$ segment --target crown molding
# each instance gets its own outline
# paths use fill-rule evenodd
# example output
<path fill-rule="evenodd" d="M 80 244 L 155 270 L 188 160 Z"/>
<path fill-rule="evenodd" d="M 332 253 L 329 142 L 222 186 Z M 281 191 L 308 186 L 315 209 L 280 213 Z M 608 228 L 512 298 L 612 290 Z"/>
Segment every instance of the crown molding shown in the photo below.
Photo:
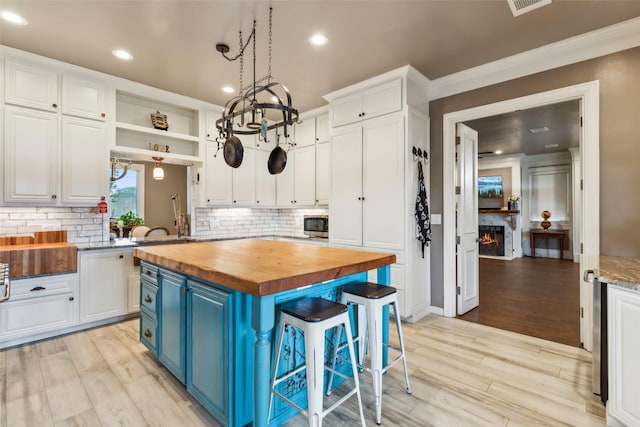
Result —
<path fill-rule="evenodd" d="M 640 46 L 640 16 L 611 26 L 596 30 L 495 61 L 432 80 L 429 90 L 429 100 L 434 100 L 548 70 L 606 55 L 620 51 Z"/>

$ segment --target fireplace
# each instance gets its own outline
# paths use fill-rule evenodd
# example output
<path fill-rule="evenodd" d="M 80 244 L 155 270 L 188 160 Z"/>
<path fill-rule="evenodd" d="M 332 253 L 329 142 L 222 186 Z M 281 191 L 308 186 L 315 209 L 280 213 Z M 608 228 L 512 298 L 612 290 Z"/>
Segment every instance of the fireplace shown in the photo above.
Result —
<path fill-rule="evenodd" d="M 479 225 L 479 255 L 501 256 L 505 256 L 505 251 L 504 238 L 505 228 L 504 226 L 486 225 Z"/>

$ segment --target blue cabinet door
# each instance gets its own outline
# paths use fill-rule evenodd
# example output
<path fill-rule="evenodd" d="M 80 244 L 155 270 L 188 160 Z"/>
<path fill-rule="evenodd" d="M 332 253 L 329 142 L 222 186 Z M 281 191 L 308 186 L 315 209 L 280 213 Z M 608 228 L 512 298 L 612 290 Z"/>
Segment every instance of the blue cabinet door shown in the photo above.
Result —
<path fill-rule="evenodd" d="M 230 361 L 233 357 L 230 329 L 231 329 L 231 314 L 232 294 L 188 279 L 187 286 L 187 390 L 210 412 L 225 426 L 232 424 L 230 406 L 233 391 L 230 379 Z"/>
<path fill-rule="evenodd" d="M 186 277 L 161 269 L 159 275 L 159 300 L 160 308 L 157 315 L 158 325 L 158 356 L 160 360 L 181 382 L 185 383 L 185 330 L 184 326 L 185 318 L 185 296 Z"/>

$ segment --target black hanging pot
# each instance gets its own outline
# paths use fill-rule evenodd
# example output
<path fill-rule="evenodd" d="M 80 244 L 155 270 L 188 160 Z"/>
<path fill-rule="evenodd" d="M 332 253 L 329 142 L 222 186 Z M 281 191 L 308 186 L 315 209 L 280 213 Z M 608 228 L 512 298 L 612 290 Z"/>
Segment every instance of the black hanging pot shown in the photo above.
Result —
<path fill-rule="evenodd" d="M 224 161 L 230 166 L 234 168 L 238 168 L 241 164 L 243 159 L 243 154 L 244 150 L 240 139 L 234 136 L 229 136 L 226 140 L 223 147 Z"/>
<path fill-rule="evenodd" d="M 287 152 L 279 146 L 276 146 L 271 152 L 268 161 L 268 169 L 269 173 L 273 175 L 280 174 L 285 168 L 287 161 Z"/>

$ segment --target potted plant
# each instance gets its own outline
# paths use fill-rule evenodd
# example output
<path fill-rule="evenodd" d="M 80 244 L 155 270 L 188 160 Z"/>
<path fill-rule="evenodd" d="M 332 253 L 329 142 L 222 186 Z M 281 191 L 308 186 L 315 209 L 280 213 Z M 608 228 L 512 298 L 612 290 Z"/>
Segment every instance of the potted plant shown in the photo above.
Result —
<path fill-rule="evenodd" d="M 144 224 L 144 219 L 135 215 L 132 210 L 122 215 L 117 219 L 111 219 L 111 227 L 114 232 L 119 232 L 118 225 L 119 222 L 122 221 L 123 227 L 123 237 L 128 237 L 130 232 L 133 227 Z"/>

